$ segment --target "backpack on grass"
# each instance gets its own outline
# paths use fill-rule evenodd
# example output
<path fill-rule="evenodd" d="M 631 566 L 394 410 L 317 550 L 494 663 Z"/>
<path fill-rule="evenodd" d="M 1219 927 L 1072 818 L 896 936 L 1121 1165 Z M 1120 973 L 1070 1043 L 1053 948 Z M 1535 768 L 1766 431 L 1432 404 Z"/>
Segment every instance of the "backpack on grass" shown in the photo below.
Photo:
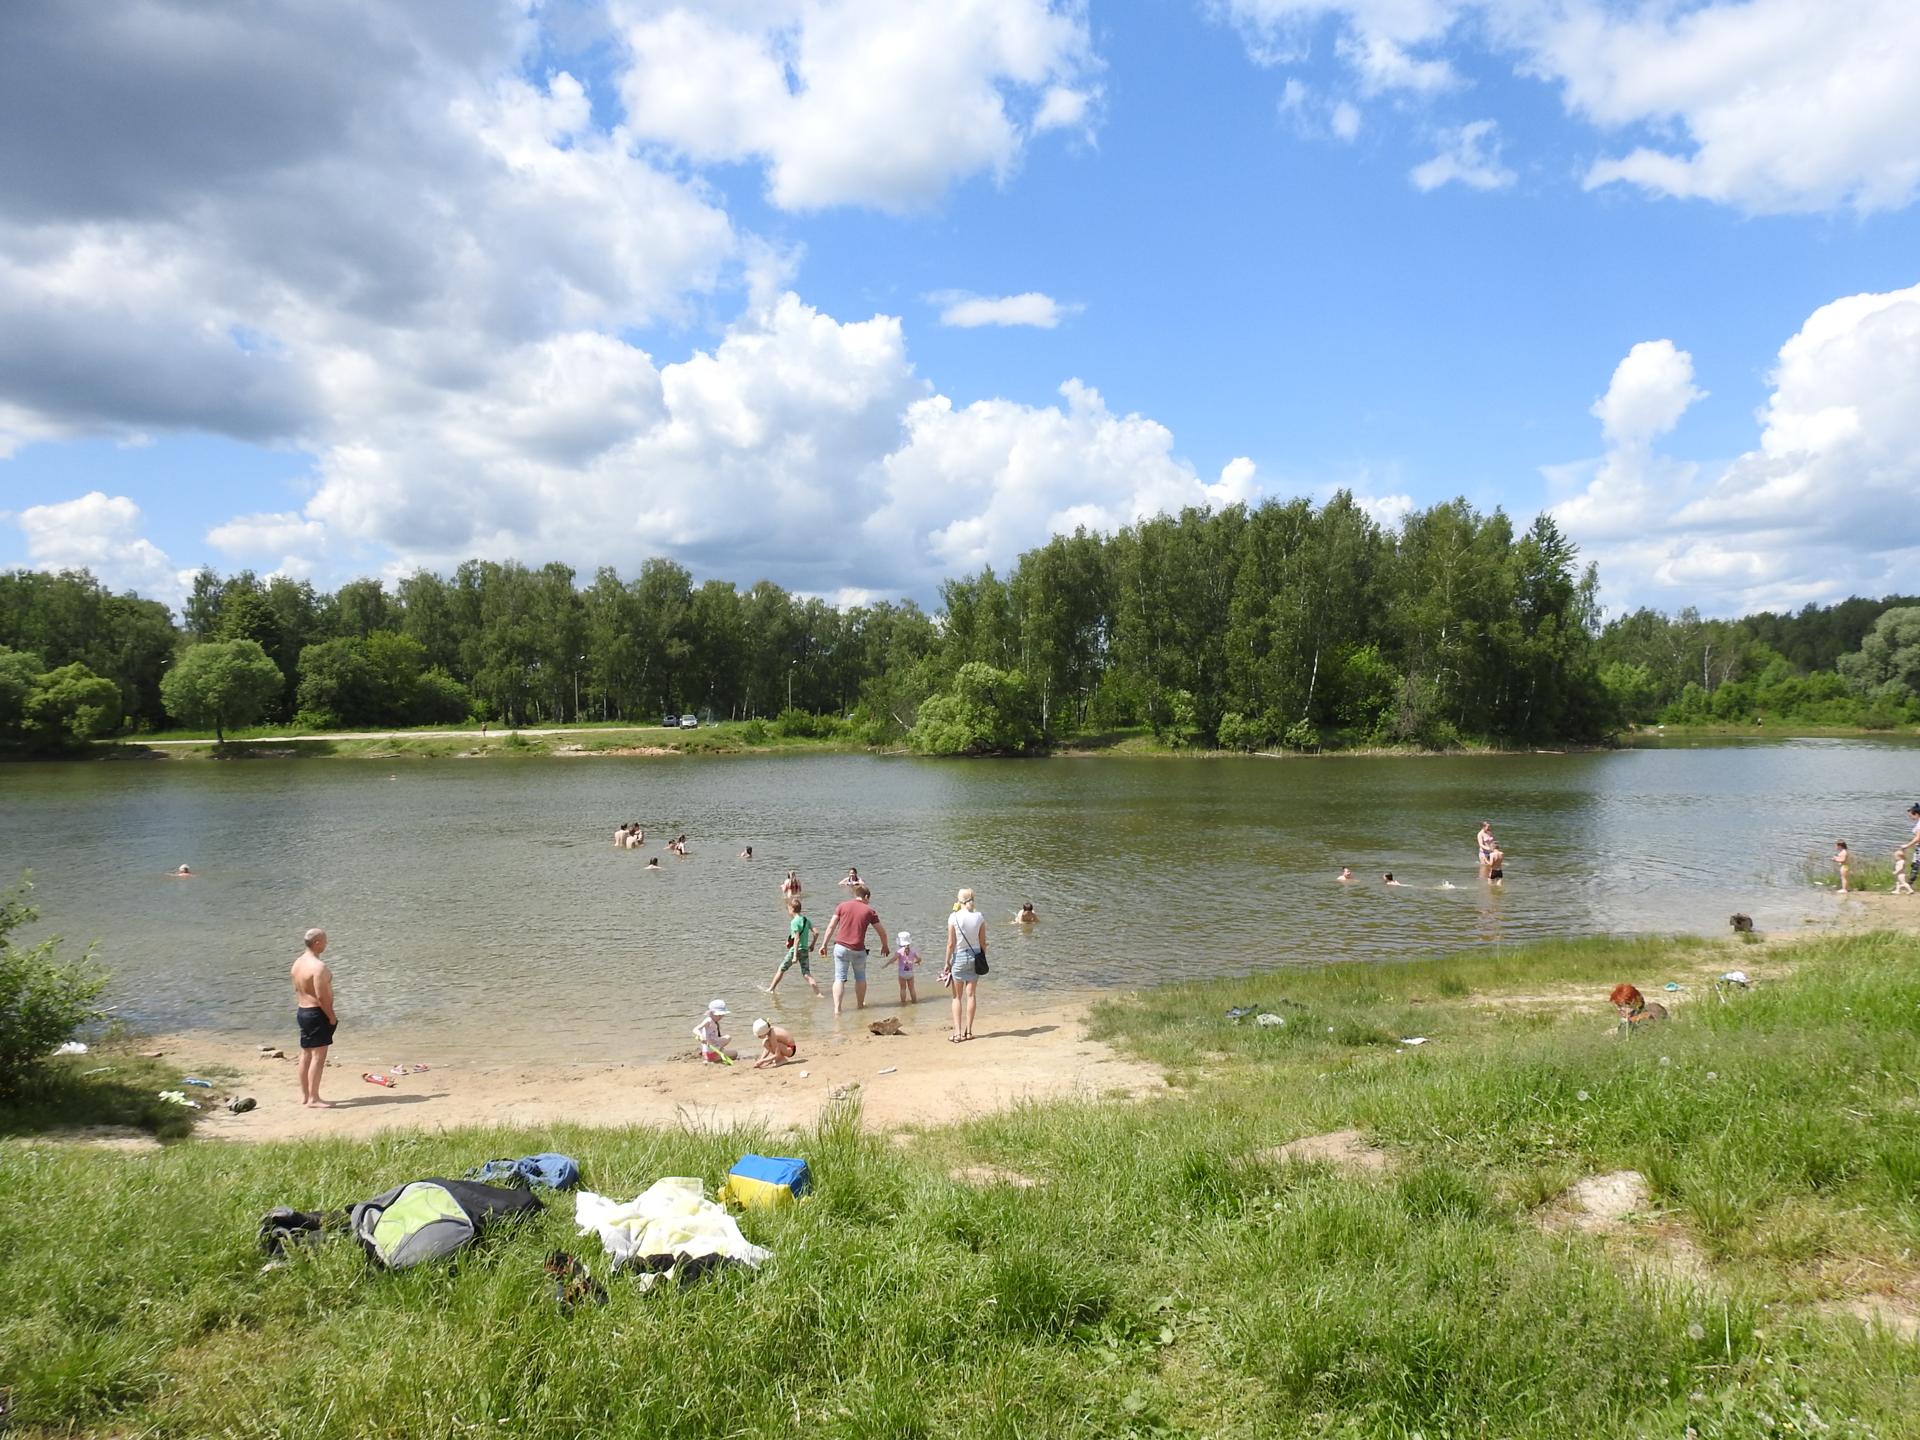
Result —
<path fill-rule="evenodd" d="M 351 1230 L 374 1259 L 389 1269 L 402 1269 L 448 1255 L 472 1242 L 483 1230 L 496 1221 L 517 1219 L 541 1211 L 541 1202 L 529 1192 L 456 1180 L 434 1178 L 405 1183 L 352 1207 Z"/>

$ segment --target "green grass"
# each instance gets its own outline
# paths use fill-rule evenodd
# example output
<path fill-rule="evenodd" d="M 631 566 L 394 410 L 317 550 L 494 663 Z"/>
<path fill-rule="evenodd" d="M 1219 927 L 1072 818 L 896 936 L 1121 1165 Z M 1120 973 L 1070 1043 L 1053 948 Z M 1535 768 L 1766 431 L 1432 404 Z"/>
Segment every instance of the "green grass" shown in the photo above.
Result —
<path fill-rule="evenodd" d="M 157 1098 L 160 1091 L 181 1089 L 181 1072 L 175 1067 L 126 1053 L 117 1047 L 98 1047 L 86 1056 L 59 1057 L 48 1062 L 41 1079 L 26 1096 L 0 1101 L 0 1140 L 83 1126 L 108 1126 L 143 1131 L 165 1141 L 183 1139 L 192 1132 L 196 1113 Z"/>
<path fill-rule="evenodd" d="M 1766 950 L 1643 941 L 1553 945 L 1409 966 L 1344 966 L 1174 987 L 1103 1007 L 1097 1021 L 1110 1038 L 1178 1065 L 1181 1087 L 1152 1102 L 1038 1103 L 896 1144 L 837 1109 L 798 1138 L 747 1129 L 489 1131 L 259 1146 L 188 1144 L 128 1157 L 53 1145 L 9 1148 L 0 1181 L 0 1372 L 27 1433 L 270 1436 L 1144 1436 L 1675 1436 L 1912 1435 L 1920 1349 L 1806 1307 L 1839 1259 L 1911 1284 L 1920 1175 L 1920 974 L 1905 938 L 1873 936 Z M 806 1155 L 818 1179 L 811 1203 L 742 1222 L 777 1257 L 767 1269 L 643 1296 L 615 1279 L 609 1306 L 562 1320 L 545 1295 L 540 1257 L 564 1245 L 605 1269 L 562 1199 L 527 1229 L 496 1235 L 451 1266 L 379 1274 L 345 1241 L 263 1276 L 252 1232 L 267 1207 L 349 1203 L 402 1180 L 543 1147 L 576 1154 L 592 1189 L 626 1198 L 663 1174 L 718 1176 L 745 1149 Z M 1708 1288 L 1634 1271 L 1597 1238 L 1541 1230 L 1531 1212 L 1582 1172 L 1635 1166 L 1715 1262 Z M 1650 993 L 1671 977 L 1696 996 L 1666 1027 L 1622 1041 L 1606 1013 L 1488 1001 L 1515 990 L 1591 995 L 1625 977 Z M 1399 1160 L 1381 1177 L 1260 1161 L 1257 1152 L 1300 1135 L 1358 1125 Z M 1734 959 L 1769 980 L 1725 1007 L 1697 987 Z M 971 1188 L 949 1178 L 954 1166 L 986 1161 L 1042 1183 Z M 1236 1003 L 1285 1014 L 1282 1028 L 1222 1020 Z"/>

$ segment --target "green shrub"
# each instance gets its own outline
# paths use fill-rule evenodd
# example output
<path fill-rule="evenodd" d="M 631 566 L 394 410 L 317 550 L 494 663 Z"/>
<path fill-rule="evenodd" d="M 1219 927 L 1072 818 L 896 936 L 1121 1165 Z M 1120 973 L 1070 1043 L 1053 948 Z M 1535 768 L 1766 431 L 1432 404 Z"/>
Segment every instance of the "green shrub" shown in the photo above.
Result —
<path fill-rule="evenodd" d="M 773 731 L 783 738 L 817 738 L 823 733 L 822 726 L 832 723 L 827 717 L 816 716 L 806 711 L 791 707 L 782 711 L 773 722 Z"/>
<path fill-rule="evenodd" d="M 0 900 L 0 1098 L 10 1098 L 23 1092 L 55 1047 L 70 1037 L 80 1025 L 102 1017 L 95 1003 L 107 980 L 92 964 L 90 954 L 77 964 L 63 964 L 56 958 L 60 940 L 54 936 L 32 947 L 20 947 L 11 940 L 13 931 L 36 920 L 39 913 L 26 901 L 32 884 L 24 877 L 18 890 Z"/>
<path fill-rule="evenodd" d="M 1033 750 L 1042 743 L 1038 701 L 1020 671 L 1002 671 L 977 661 L 961 666 L 949 692 L 925 700 L 908 739 L 912 748 L 922 753 L 946 756 L 1019 753 Z"/>
<path fill-rule="evenodd" d="M 422 673 L 414 683 L 410 704 L 410 718 L 414 724 L 461 724 L 470 718 L 473 706 L 472 698 L 465 686 L 441 668 L 435 667 Z"/>
<path fill-rule="evenodd" d="M 1228 712 L 1222 716 L 1217 732 L 1217 738 L 1220 748 L 1248 752 L 1256 750 L 1269 742 L 1271 737 L 1261 721 L 1249 718 L 1239 712 Z"/>
<path fill-rule="evenodd" d="M 756 717 L 747 721 L 739 728 L 739 738 L 748 745 L 764 745 L 769 737 L 769 729 L 764 721 Z"/>

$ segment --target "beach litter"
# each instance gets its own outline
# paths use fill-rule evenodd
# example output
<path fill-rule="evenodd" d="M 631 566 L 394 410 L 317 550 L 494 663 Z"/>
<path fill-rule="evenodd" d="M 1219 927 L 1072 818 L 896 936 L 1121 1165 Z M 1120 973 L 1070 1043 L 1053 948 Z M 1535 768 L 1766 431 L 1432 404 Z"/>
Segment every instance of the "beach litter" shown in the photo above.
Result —
<path fill-rule="evenodd" d="M 182 1079 L 181 1083 L 186 1086 L 209 1089 L 213 1088 L 213 1082 L 202 1078 L 189 1076 Z"/>
<path fill-rule="evenodd" d="M 876 1072 L 879 1075 L 885 1075 L 897 1073 L 899 1067 L 887 1067 Z"/>
<path fill-rule="evenodd" d="M 389 1088 L 395 1088 L 395 1081 L 389 1077 L 372 1072 L 365 1072 L 362 1077 L 365 1082 Z"/>
<path fill-rule="evenodd" d="M 162 1058 L 165 1052 L 158 1050 L 147 1052 L 139 1052 L 140 1058 L 155 1059 Z"/>
<path fill-rule="evenodd" d="M 182 1107 L 196 1110 L 200 1108 L 198 1102 L 188 1099 L 183 1092 L 177 1090 L 157 1091 L 157 1099 Z"/>
<path fill-rule="evenodd" d="M 82 1042 L 70 1040 L 63 1043 L 52 1052 L 55 1056 L 84 1055 L 90 1051 L 88 1045 Z"/>
<path fill-rule="evenodd" d="M 257 1107 L 257 1102 L 255 1098 L 248 1096 L 236 1096 L 228 1101 L 225 1108 L 230 1112 L 237 1115 L 247 1113 Z"/>
<path fill-rule="evenodd" d="M 1237 1023 L 1247 1015 L 1253 1013 L 1255 1007 L 1241 1007 L 1237 1006 L 1228 1009 L 1225 1013 L 1225 1017 L 1228 1021 Z"/>
<path fill-rule="evenodd" d="M 1402 1037 L 1400 1044 L 1408 1046 L 1419 1046 L 1428 1043 L 1428 1037 L 1420 1036 L 1418 1037 Z"/>
<path fill-rule="evenodd" d="M 90 1069 L 81 1073 L 82 1077 L 88 1077 L 108 1073 L 112 1073 L 116 1067 L 110 1066 L 103 1066 Z"/>
<path fill-rule="evenodd" d="M 1256 1018 L 1256 1025 L 1263 1027 L 1283 1026 L 1286 1022 L 1283 1016 L 1268 1012 L 1259 1014 Z"/>

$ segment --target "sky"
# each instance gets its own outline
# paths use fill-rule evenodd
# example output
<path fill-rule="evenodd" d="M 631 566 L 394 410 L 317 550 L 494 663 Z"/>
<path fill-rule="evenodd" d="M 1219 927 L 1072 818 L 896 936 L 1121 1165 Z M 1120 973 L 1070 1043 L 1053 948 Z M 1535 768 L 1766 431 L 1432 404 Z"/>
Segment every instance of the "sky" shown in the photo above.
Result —
<path fill-rule="evenodd" d="M 995 566 L 1076 525 L 1104 531 L 1180 507 L 1353 492 L 1384 522 L 1455 495 L 1526 521 L 1547 510 L 1600 567 L 1606 605 L 1733 614 L 1920 587 L 1920 5 L 1909 0 L 583 0 L 122 1 L 110 6 L 0 6 L 0 566 L 89 567 L 106 582 L 176 603 L 201 564 L 337 583 L 489 558 L 635 571 L 654 554 L 743 585 L 762 578 L 840 602 L 936 595 L 940 578 Z"/>

